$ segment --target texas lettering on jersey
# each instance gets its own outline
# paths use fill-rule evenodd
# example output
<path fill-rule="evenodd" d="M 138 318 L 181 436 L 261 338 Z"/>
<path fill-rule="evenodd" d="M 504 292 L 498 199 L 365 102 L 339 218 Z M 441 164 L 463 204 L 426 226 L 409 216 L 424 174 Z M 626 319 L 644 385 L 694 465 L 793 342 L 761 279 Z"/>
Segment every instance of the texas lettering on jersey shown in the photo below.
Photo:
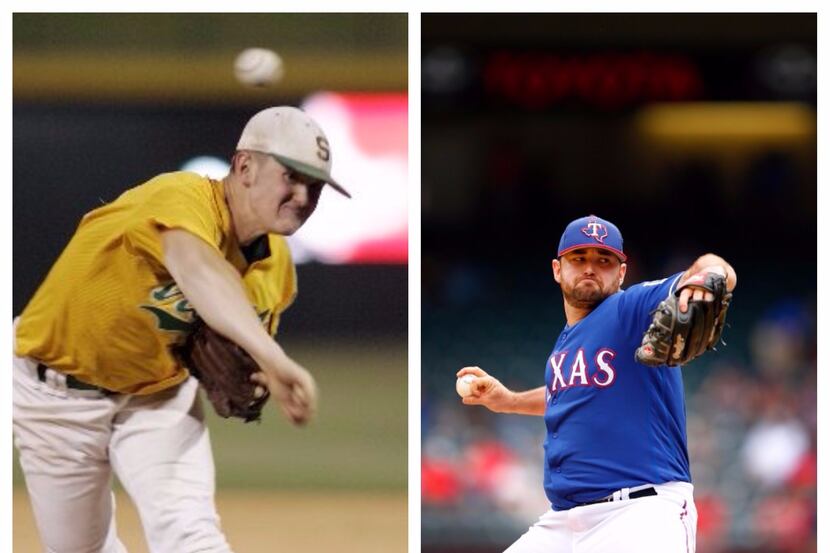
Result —
<path fill-rule="evenodd" d="M 601 348 L 592 355 L 587 355 L 581 347 L 571 356 L 568 351 L 555 352 L 549 359 L 551 370 L 551 380 L 548 392 L 552 394 L 558 391 L 575 386 L 593 386 L 599 388 L 609 387 L 615 381 L 616 371 L 612 363 L 617 353 L 608 348 Z"/>

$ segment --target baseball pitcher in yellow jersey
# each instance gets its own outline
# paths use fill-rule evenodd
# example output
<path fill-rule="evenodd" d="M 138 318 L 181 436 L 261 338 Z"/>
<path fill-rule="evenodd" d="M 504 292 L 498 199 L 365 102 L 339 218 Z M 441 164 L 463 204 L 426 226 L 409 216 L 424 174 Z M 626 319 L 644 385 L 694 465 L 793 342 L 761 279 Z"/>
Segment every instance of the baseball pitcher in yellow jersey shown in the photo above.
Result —
<path fill-rule="evenodd" d="M 322 129 L 301 110 L 289 107 L 272 107 L 254 115 L 243 130 L 227 176 L 220 181 L 185 172 L 163 174 L 122 194 L 117 200 L 87 213 L 67 246 L 15 324 L 14 417 L 15 438 L 40 534 L 47 552 L 125 552 L 115 532 L 111 487 L 113 470 L 138 507 L 151 552 L 231 551 L 219 527 L 213 500 L 214 470 L 208 435 L 197 394 L 198 384 L 170 351 L 185 340 L 196 314 L 215 330 L 243 347 L 262 368 L 253 378 L 266 389 L 293 424 L 308 422 L 316 409 L 316 387 L 312 376 L 284 352 L 275 339 L 280 315 L 292 302 L 297 291 L 295 270 L 284 236 L 293 234 L 313 213 L 325 183 L 348 197 L 348 193 L 331 177 L 331 151 Z"/>

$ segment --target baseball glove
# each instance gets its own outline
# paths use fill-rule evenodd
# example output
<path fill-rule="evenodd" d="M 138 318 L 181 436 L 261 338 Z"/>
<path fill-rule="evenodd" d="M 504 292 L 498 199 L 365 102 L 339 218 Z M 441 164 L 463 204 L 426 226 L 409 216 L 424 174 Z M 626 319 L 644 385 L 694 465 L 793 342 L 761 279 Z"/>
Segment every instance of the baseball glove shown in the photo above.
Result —
<path fill-rule="evenodd" d="M 216 332 L 201 320 L 197 320 L 193 330 L 185 343 L 179 350 L 179 357 L 192 374 L 199 380 L 215 410 L 218 415 L 225 418 L 234 417 L 242 418 L 245 422 L 260 421 L 261 411 L 269 396 L 267 389 L 261 397 L 256 397 L 255 392 L 257 385 L 250 380 L 251 375 L 260 370 L 254 359 L 240 346 Z"/>
<path fill-rule="evenodd" d="M 726 279 L 721 275 L 712 272 L 695 274 L 668 298 L 661 302 L 653 314 L 653 320 L 643 337 L 641 346 L 635 351 L 635 357 L 638 362 L 650 366 L 669 366 L 684 365 L 707 351 L 715 348 L 719 341 L 725 324 L 725 318 L 733 295 L 726 290 Z M 690 286 L 700 287 L 713 294 L 713 301 L 690 300 L 685 314 L 679 310 L 679 296 L 681 291 Z"/>

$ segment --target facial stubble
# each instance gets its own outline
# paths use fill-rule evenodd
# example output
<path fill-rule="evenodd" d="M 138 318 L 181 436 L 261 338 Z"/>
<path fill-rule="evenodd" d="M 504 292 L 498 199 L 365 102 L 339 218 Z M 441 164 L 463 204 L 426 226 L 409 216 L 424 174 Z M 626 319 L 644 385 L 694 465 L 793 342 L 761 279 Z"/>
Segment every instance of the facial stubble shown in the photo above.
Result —
<path fill-rule="evenodd" d="M 597 286 L 580 286 L 585 281 L 581 281 L 569 289 L 562 285 L 562 291 L 566 302 L 573 307 L 581 309 L 593 309 L 614 292 L 612 291 L 606 292 L 597 281 L 591 281 Z"/>

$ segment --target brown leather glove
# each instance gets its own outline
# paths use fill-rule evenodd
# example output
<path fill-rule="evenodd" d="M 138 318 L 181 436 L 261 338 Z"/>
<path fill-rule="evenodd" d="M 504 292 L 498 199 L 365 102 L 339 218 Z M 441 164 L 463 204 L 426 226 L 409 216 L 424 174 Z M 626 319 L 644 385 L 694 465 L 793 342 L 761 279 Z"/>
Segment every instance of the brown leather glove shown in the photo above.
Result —
<path fill-rule="evenodd" d="M 725 318 L 733 295 L 726 290 L 726 278 L 716 273 L 711 272 L 696 274 L 680 287 L 668 298 L 659 304 L 653 315 L 652 323 L 644 334 L 641 346 L 635 352 L 636 361 L 649 366 L 669 366 L 684 365 L 718 344 L 725 324 Z M 710 301 L 700 300 L 689 301 L 686 313 L 680 311 L 678 299 L 681 290 L 689 286 L 697 286 L 713 294 L 714 299 Z"/>
<path fill-rule="evenodd" d="M 251 374 L 260 371 L 259 366 L 245 350 L 230 340 L 219 334 L 199 319 L 187 341 L 178 351 L 180 359 L 193 375 L 199 380 L 215 410 L 218 415 L 225 418 L 234 417 L 242 418 L 245 422 L 260 421 L 262 409 L 269 397 L 269 393 L 266 389 L 260 397 L 256 396 L 257 385 L 250 380 Z"/>

